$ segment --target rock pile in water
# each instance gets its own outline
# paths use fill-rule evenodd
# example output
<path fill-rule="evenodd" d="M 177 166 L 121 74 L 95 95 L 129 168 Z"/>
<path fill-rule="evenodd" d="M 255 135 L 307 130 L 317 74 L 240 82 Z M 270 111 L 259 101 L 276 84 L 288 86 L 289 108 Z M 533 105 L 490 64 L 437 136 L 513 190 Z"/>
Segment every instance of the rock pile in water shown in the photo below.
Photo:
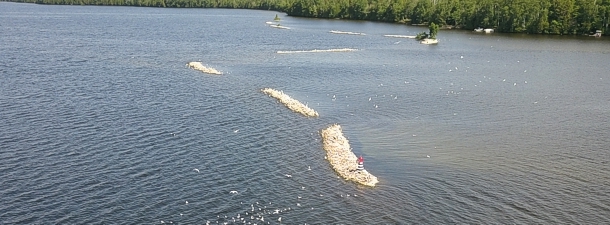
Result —
<path fill-rule="evenodd" d="M 383 35 L 386 37 L 390 37 L 401 38 L 405 38 L 414 39 L 417 37 L 415 36 L 399 35 Z"/>
<path fill-rule="evenodd" d="M 318 117 L 319 115 L 316 111 L 303 104 L 297 100 L 296 100 L 292 98 L 288 95 L 283 93 L 283 91 L 279 91 L 269 88 L 265 88 L 260 91 L 272 97 L 277 99 L 288 108 L 293 111 L 309 117 Z"/>
<path fill-rule="evenodd" d="M 279 24 L 274 24 L 270 25 L 270 27 L 282 29 L 291 29 L 290 27 L 282 26 Z"/>
<path fill-rule="evenodd" d="M 222 72 L 219 71 L 213 68 L 206 67 L 200 62 L 190 62 L 186 65 L 189 67 L 202 72 L 210 74 L 222 75 Z"/>
<path fill-rule="evenodd" d="M 342 34 L 357 35 L 367 35 L 364 33 L 355 32 L 339 31 L 335 30 L 331 30 L 330 33 L 338 34 Z"/>
<path fill-rule="evenodd" d="M 320 50 L 318 49 L 310 50 L 306 50 L 288 51 L 278 51 L 275 53 L 282 54 L 301 53 L 314 53 L 333 52 L 347 52 L 358 51 L 358 49 L 344 48 L 340 48 L 342 49 L 324 49 Z"/>
<path fill-rule="evenodd" d="M 422 44 L 428 44 L 426 45 L 434 44 L 438 44 L 438 40 L 436 39 L 431 39 L 425 38 L 427 39 L 423 39 L 423 40 L 419 42 Z"/>
<path fill-rule="evenodd" d="M 351 150 L 348 140 L 343 136 L 341 126 L 337 124 L 334 124 L 327 128 L 322 130 L 321 134 L 323 141 L 323 147 L 326 152 L 326 157 L 335 171 L 342 177 L 360 184 L 368 186 L 374 186 L 378 181 L 377 177 L 376 177 L 365 170 L 357 170 L 357 157 Z"/>

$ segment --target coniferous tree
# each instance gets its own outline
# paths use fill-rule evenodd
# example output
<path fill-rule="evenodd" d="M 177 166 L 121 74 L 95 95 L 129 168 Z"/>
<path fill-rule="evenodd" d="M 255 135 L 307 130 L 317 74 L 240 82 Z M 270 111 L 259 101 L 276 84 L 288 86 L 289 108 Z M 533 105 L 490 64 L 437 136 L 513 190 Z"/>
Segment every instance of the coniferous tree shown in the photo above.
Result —
<path fill-rule="evenodd" d="M 430 22 L 429 29 L 429 34 L 431 35 L 429 35 L 431 39 L 436 39 L 436 37 L 438 33 L 439 28 L 438 25 L 436 25 L 433 21 L 431 24 Z"/>
<path fill-rule="evenodd" d="M 8 0 L 8 1 L 44 4 L 116 5 L 154 7 L 191 7 L 214 8 L 238 8 L 272 10 L 284 12 L 291 16 L 366 20 L 409 23 L 410 24 L 429 24 L 434 23 L 439 26 L 449 25 L 466 29 L 473 29 L 478 27 L 493 28 L 500 32 L 520 32 L 550 34 L 588 34 L 600 29 L 604 33 L 610 32 L 610 0 L 437 0 Z"/>

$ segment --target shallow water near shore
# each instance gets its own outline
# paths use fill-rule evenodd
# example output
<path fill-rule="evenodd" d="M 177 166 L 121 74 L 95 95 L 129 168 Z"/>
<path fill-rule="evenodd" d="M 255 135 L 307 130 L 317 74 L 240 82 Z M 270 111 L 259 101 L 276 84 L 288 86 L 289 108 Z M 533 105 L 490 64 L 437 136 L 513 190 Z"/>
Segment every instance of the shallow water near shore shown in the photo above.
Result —
<path fill-rule="evenodd" d="M 411 39 L 387 37 L 383 35 L 415 35 L 427 28 L 383 23 L 282 17 L 282 24 L 292 29 L 274 29 L 266 25 L 278 12 L 222 9 L 170 9 L 127 7 L 57 6 L 4 3 L 0 3 L 0 132 L 0 223 L 13 224 L 53 223 L 58 224 L 118 223 L 139 224 L 176 224 L 235 223 L 246 221 L 278 224 L 318 224 L 439 224 L 456 223 L 479 224 L 599 224 L 610 223 L 610 156 L 607 151 L 610 144 L 610 63 L 610 39 L 605 38 L 508 34 L 484 34 L 455 30 L 440 30 L 438 45 L 428 46 Z M 364 156 L 366 169 L 380 180 L 375 188 L 364 187 L 338 178 L 324 157 L 319 131 L 331 124 L 339 123 L 355 154 Z M 259 91 L 266 87 L 281 90 L 320 113 L 319 119 L 300 116 Z M 195 60 L 225 73 L 221 76 L 208 75 L 184 66 Z M 358 49 L 354 51 L 278 54 L 316 49 Z M 329 30 L 359 32 L 367 35 L 336 35 Z"/>

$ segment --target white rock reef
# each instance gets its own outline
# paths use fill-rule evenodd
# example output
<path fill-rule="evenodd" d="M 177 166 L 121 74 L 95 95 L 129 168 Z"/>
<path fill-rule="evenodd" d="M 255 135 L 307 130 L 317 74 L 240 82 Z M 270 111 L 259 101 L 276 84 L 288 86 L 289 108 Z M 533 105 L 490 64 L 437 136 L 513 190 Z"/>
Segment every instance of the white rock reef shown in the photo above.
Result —
<path fill-rule="evenodd" d="M 367 171 L 357 169 L 357 157 L 351 150 L 348 140 L 343 136 L 341 126 L 337 124 L 334 124 L 323 130 L 321 132 L 323 143 L 323 147 L 326 152 L 326 157 L 335 171 L 342 177 L 347 180 L 353 181 L 360 184 L 373 187 L 378 183 L 378 179 Z"/>
<path fill-rule="evenodd" d="M 278 99 L 280 103 L 284 104 L 286 107 L 295 112 L 303 115 L 309 117 L 318 117 L 319 115 L 316 111 L 303 104 L 297 100 L 294 99 L 289 96 L 281 91 L 276 90 L 269 88 L 265 88 L 260 91 L 274 98 Z"/>
<path fill-rule="evenodd" d="M 190 62 L 186 65 L 189 67 L 193 69 L 198 70 L 205 73 L 218 75 L 222 75 L 223 73 L 213 68 L 206 67 L 200 62 Z"/>

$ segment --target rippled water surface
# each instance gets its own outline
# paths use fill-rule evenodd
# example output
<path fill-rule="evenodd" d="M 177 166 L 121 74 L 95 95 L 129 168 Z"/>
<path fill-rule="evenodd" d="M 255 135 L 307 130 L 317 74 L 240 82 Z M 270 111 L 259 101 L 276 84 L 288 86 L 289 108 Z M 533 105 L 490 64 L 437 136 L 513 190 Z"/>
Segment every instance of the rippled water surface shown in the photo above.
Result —
<path fill-rule="evenodd" d="M 277 29 L 267 26 L 277 12 L 221 9 L 172 9 L 121 7 L 70 6 L 0 3 L 0 197 L 0 224 L 155 224 L 254 223 L 317 224 L 563 224 L 610 224 L 610 122 L 610 41 L 606 38 L 496 34 L 481 34 L 465 31 L 443 30 L 439 33 L 440 45 L 424 46 L 411 39 L 386 37 L 382 35 L 413 35 L 427 28 L 381 23 L 282 17 L 281 25 L 292 29 Z M 339 179 L 325 160 L 318 131 L 333 123 L 340 123 L 355 153 L 364 156 L 366 169 L 380 178 L 379 186 L 370 189 Z M 259 91 L 267 87 L 281 90 L 315 109 L 321 117 L 310 119 L 294 113 Z M 194 60 L 224 72 L 222 76 L 204 74 L 184 66 Z M 332 34 L 329 30 L 362 33 L 367 35 Z M 342 52 L 312 51 L 345 48 L 358 50 Z"/>

